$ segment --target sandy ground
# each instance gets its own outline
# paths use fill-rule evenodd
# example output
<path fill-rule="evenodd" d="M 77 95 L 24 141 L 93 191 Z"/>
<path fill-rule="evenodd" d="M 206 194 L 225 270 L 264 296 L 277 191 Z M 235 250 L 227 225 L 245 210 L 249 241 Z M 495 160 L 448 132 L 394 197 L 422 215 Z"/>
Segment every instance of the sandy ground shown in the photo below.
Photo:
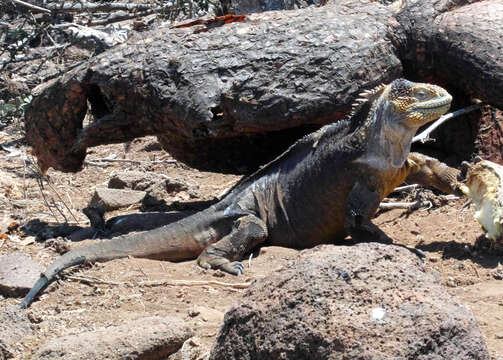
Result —
<path fill-rule="evenodd" d="M 17 359 L 28 359 L 49 339 L 110 325 L 117 325 L 126 320 L 155 315 L 182 317 L 196 332 L 195 342 L 201 355 L 208 351 L 217 334 L 225 313 L 240 296 L 244 290 L 229 286 L 214 285 L 214 281 L 229 283 L 245 283 L 278 270 L 296 255 L 298 251 L 276 247 L 263 247 L 257 257 L 244 261 L 246 268 L 245 275 L 237 277 L 200 269 L 193 261 L 177 263 L 129 258 L 78 268 L 66 273 L 66 277 L 50 286 L 28 311 L 35 324 L 36 332 L 22 340 L 17 350 Z M 4 222 L 17 221 L 24 225 L 44 221 L 52 225 L 63 222 L 63 214 L 72 222 L 84 227 L 89 225 L 81 211 L 89 201 L 97 185 L 106 185 L 112 173 L 124 170 L 152 171 L 165 174 L 188 185 L 190 190 L 165 196 L 166 203 L 187 202 L 213 199 L 238 180 L 239 176 L 196 171 L 176 162 L 162 160 L 173 160 L 157 147 L 154 138 L 136 139 L 126 151 L 123 144 L 93 148 L 86 159 L 95 161 L 114 155 L 116 159 L 133 159 L 141 163 L 111 162 L 104 166 L 88 165 L 78 174 L 65 174 L 49 170 L 50 186 L 45 182 L 43 193 L 37 183 L 37 176 L 29 162 L 22 158 L 26 150 L 20 131 L 12 126 L 0 132 L 0 144 L 9 149 L 0 151 L 0 200 Z M 497 279 L 503 271 L 499 264 L 503 257 L 494 255 L 489 251 L 474 251 L 470 248 L 482 234 L 480 227 L 473 219 L 473 209 L 461 199 L 451 201 L 440 207 L 410 212 L 394 210 L 380 214 L 374 221 L 398 243 L 417 246 L 427 253 L 426 263 L 429 270 L 436 273 L 448 290 L 460 298 L 474 313 L 486 338 L 493 359 L 503 359 L 503 281 Z M 26 241 L 27 231 L 19 230 L 0 241 L 0 256 L 19 250 L 46 266 L 59 255 L 44 243 Z M 190 287 L 179 283 L 148 286 L 141 282 L 155 281 L 188 280 Z M 0 297 L 0 309 L 20 302 L 19 298 L 4 298 Z M 110 215 L 140 212 L 139 205 Z M 206 281 L 206 284 L 194 284 L 189 281 Z M 52 204 L 52 213 L 46 204 Z"/>

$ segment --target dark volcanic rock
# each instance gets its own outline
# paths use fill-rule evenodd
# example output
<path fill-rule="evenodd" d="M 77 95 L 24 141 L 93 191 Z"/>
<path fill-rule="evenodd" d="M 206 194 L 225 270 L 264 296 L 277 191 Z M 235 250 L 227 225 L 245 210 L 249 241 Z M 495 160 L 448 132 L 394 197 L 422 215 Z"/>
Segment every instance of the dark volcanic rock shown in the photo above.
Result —
<path fill-rule="evenodd" d="M 500 53 L 503 40 L 503 0 L 474 1 L 458 0 L 409 0 L 405 2 L 373 1 L 338 0 L 321 7 L 311 7 L 294 11 L 273 11 L 249 15 L 245 21 L 212 26 L 206 32 L 194 27 L 172 28 L 165 26 L 130 38 L 127 42 L 105 52 L 33 91 L 35 96 L 25 112 L 26 140 L 32 147 L 42 170 L 52 167 L 64 171 L 78 171 L 81 167 L 88 147 L 127 141 L 144 135 L 156 135 L 162 147 L 175 157 L 196 167 L 215 170 L 238 169 L 245 164 L 252 168 L 262 164 L 312 128 L 341 119 L 348 113 L 351 104 L 361 91 L 402 76 L 415 80 L 432 82 L 481 100 L 500 109 L 503 105 L 503 58 Z M 95 120 L 86 126 L 83 121 L 89 109 Z M 261 7 L 262 0 L 250 1 L 249 7 Z"/>
<path fill-rule="evenodd" d="M 7 296 L 24 296 L 30 290 L 33 285 L 39 278 L 41 273 L 44 269 L 41 265 L 33 261 L 31 258 L 20 252 L 16 252 L 4 256 L 0 256 L 0 294 Z"/>
<path fill-rule="evenodd" d="M 127 322 L 123 325 L 104 328 L 95 331 L 53 339 L 44 345 L 33 359 L 43 360 L 56 359 L 76 360 L 93 359 L 161 359 L 177 351 L 192 334 L 190 330 L 184 325 L 182 320 L 170 317 L 150 317 Z"/>
<path fill-rule="evenodd" d="M 351 246 L 322 246 L 302 252 L 295 263 L 273 275 L 255 282 L 248 290 L 239 303 L 226 314 L 223 326 L 211 354 L 211 359 L 417 359 L 423 360 L 458 359 L 489 359 L 488 350 L 474 317 L 457 299 L 449 295 L 434 277 L 425 271 L 424 266 L 418 258 L 406 249 L 395 246 L 370 243 Z"/>

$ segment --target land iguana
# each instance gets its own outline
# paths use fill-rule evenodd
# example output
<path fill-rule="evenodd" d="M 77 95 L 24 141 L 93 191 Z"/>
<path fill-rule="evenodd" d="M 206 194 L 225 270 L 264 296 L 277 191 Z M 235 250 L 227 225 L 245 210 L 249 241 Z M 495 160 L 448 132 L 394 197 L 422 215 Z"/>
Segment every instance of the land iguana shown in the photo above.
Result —
<path fill-rule="evenodd" d="M 363 93 L 354 105 L 351 114 L 345 119 L 328 125 L 300 139 L 281 155 L 248 177 L 239 182 L 217 203 L 202 211 L 174 223 L 143 233 L 122 236 L 74 249 L 55 260 L 45 271 L 21 303 L 22 308 L 27 307 L 40 292 L 65 268 L 88 262 L 102 262 L 128 256 L 176 261 L 197 258 L 198 265 L 207 269 L 218 269 L 240 276 L 245 268 L 239 261 L 248 252 L 259 245 L 266 244 L 300 249 L 344 239 L 348 234 L 357 241 L 376 241 L 388 243 L 392 240 L 371 221 L 382 199 L 405 180 L 435 187 L 447 193 L 457 190 L 457 170 L 446 166 L 435 159 L 416 153 L 410 153 L 411 140 L 419 127 L 438 118 L 449 109 L 452 98 L 442 87 L 398 79 L 391 83 Z"/>

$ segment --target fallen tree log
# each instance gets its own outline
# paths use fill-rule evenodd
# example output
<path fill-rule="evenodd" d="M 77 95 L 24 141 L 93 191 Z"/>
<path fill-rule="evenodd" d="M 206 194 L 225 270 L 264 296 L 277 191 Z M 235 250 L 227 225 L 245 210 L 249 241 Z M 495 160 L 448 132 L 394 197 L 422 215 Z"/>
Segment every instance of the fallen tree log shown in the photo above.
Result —
<path fill-rule="evenodd" d="M 401 58 L 407 73 L 415 77 L 440 82 L 461 90 L 465 93 L 497 107 L 503 108 L 503 58 L 502 54 L 503 34 L 503 0 L 475 1 L 453 1 L 443 9 L 434 10 L 436 2 L 408 1 L 407 7 L 396 16 L 401 28 L 394 32 Z"/>
<path fill-rule="evenodd" d="M 25 116 L 27 137 L 43 171 L 50 167 L 63 171 L 80 170 L 88 147 L 126 141 L 145 135 L 157 135 L 164 148 L 177 158 L 199 168 L 228 170 L 245 163 L 255 166 L 272 157 L 296 137 L 316 126 L 338 120 L 346 115 L 352 102 L 360 91 L 391 80 L 403 74 L 403 63 L 408 73 L 456 87 L 496 106 L 503 107 L 503 98 L 494 95 L 503 93 L 503 63 L 496 42 L 503 41 L 502 23 L 489 25 L 491 32 L 484 31 L 481 16 L 493 16 L 488 7 L 502 7 L 503 0 L 483 1 L 450 11 L 460 0 L 433 7 L 434 1 L 410 1 L 400 10 L 400 2 L 387 6 L 378 3 L 347 0 L 316 8 L 250 15 L 245 22 L 228 24 L 200 32 L 192 27 L 175 29 L 163 28 L 134 36 L 128 42 L 106 52 L 50 83 L 38 88 Z M 472 36 L 468 42 L 449 47 L 449 38 L 459 41 L 468 30 Z M 82 124 L 89 107 L 94 119 L 92 123 Z M 463 80 L 448 71 L 455 68 L 465 72 Z M 479 13 L 462 12 L 468 6 L 480 6 Z M 478 79 L 494 82 L 489 86 Z M 442 56 L 447 51 L 453 51 L 452 55 Z M 425 68 L 428 76 L 420 74 Z M 489 65 L 477 66 L 484 61 Z"/>

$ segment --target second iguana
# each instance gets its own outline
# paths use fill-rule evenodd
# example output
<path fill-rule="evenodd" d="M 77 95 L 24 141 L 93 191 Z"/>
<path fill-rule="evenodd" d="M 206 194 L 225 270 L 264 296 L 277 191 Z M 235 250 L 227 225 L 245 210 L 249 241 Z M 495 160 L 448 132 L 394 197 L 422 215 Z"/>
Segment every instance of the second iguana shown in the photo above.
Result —
<path fill-rule="evenodd" d="M 438 86 L 398 79 L 391 83 L 360 94 L 351 114 L 344 120 L 323 127 L 299 140 L 280 156 L 250 176 L 237 183 L 219 202 L 200 212 L 174 223 L 144 233 L 123 236 L 74 249 L 55 260 L 46 270 L 22 302 L 20 307 L 27 307 L 38 293 L 46 287 L 62 269 L 87 262 L 105 261 L 130 256 L 154 259 L 173 260 L 197 259 L 199 265 L 208 269 L 219 269 L 239 276 L 245 268 L 239 261 L 251 249 L 264 244 L 295 248 L 306 248 L 343 239 L 349 234 L 357 241 L 378 241 L 391 242 L 390 238 L 371 222 L 381 200 L 398 185 L 405 181 L 433 186 L 449 194 L 457 189 L 457 170 L 446 166 L 435 159 L 416 153 L 410 153 L 411 140 L 419 127 L 438 118 L 449 109 L 452 98 L 447 91 Z"/>

